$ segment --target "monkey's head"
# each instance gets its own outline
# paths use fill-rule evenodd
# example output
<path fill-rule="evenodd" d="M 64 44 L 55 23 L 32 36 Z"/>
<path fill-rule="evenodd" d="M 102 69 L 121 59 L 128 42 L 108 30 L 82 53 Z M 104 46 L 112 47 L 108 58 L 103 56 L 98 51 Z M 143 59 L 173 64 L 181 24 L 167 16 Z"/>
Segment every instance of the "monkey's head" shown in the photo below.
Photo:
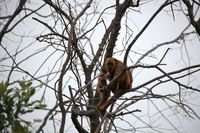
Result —
<path fill-rule="evenodd" d="M 104 65 L 106 73 L 105 76 L 109 79 L 111 80 L 111 78 L 112 80 L 115 75 L 115 71 L 117 64 L 117 62 L 115 58 L 110 57 L 108 58 L 107 58 L 105 62 L 105 67 Z"/>
<path fill-rule="evenodd" d="M 107 85 L 107 83 L 105 75 L 104 75 L 102 72 L 98 78 L 98 84 L 100 88 L 101 86 L 101 88 Z"/>

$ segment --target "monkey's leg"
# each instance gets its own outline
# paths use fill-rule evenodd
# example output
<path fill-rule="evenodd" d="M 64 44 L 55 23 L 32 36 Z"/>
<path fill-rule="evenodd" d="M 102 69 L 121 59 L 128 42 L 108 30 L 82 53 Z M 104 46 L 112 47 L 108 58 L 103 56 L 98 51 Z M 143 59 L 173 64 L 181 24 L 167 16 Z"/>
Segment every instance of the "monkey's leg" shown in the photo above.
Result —
<path fill-rule="evenodd" d="M 100 96 L 100 100 L 97 106 L 97 108 L 101 113 L 102 111 L 110 96 L 110 91 L 105 89 L 104 91 Z"/>
<path fill-rule="evenodd" d="M 104 114 L 106 110 L 111 104 L 115 103 L 118 98 L 124 94 L 124 90 L 120 89 L 117 89 L 112 97 L 107 101 L 102 110 L 102 111 Z"/>

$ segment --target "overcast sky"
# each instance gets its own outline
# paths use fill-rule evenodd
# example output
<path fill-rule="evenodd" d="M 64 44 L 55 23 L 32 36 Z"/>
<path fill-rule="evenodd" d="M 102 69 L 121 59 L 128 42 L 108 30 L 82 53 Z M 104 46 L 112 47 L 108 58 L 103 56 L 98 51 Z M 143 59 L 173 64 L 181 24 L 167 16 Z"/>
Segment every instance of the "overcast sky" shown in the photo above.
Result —
<path fill-rule="evenodd" d="M 188 23 L 187 18 L 181 13 L 175 13 L 175 20 L 173 20 L 171 12 L 168 12 L 169 8 L 161 12 L 153 22 L 138 40 L 132 49 L 134 52 L 130 52 L 130 57 L 133 62 L 128 62 L 128 65 L 133 65 L 139 57 L 135 52 L 141 53 L 144 53 L 153 47 L 160 43 L 174 39 L 183 29 Z M 142 62 L 146 64 L 154 64 L 158 62 L 167 48 L 172 48 L 167 55 L 163 62 L 168 64 L 162 68 L 167 71 L 171 71 L 191 65 L 198 64 L 200 63 L 200 57 L 199 53 L 200 49 L 200 45 L 199 41 L 195 36 L 191 36 L 186 41 L 186 45 L 176 44 L 169 45 L 153 52 L 150 58 L 145 58 Z M 20 49 L 32 43 L 34 44 L 31 46 L 17 57 L 18 62 L 19 61 L 40 48 L 43 43 L 37 42 L 33 43 L 38 35 L 47 29 L 39 24 L 30 17 L 29 19 L 25 21 L 14 29 L 14 32 L 7 34 L 3 41 L 3 43 L 9 51 L 14 53 L 19 44 L 22 43 Z M 134 37 L 142 28 L 155 11 L 156 11 L 162 2 L 162 1 L 155 0 L 146 4 L 137 9 L 140 12 L 129 11 L 128 16 L 129 20 L 128 23 L 131 29 L 134 30 Z M 162 128 L 166 123 L 166 128 L 172 128 L 168 122 L 164 119 L 153 116 L 157 111 L 155 106 L 153 106 L 154 101 L 161 110 L 167 107 L 163 102 L 150 100 L 148 101 L 141 101 L 130 108 L 143 110 L 141 114 L 134 114 L 149 122 L 153 121 L 158 118 L 158 123 L 154 122 L 159 126 L 160 124 Z M 200 122 L 197 118 L 191 119 L 182 115 L 174 116 L 173 111 L 169 110 L 164 112 L 169 118 L 183 133 L 199 133 L 200 129 Z M 33 74 L 37 71 L 38 68 L 45 59 L 44 57 L 53 49 L 49 49 L 42 53 L 38 54 L 20 65 L 22 67 L 29 72 Z M 133 72 L 134 81 L 133 86 L 136 86 L 160 74 L 162 74 L 154 70 L 143 70 L 139 69 Z M 191 94 L 189 102 L 194 105 L 193 108 L 200 116 L 200 110 L 199 103 L 200 99 L 199 94 Z M 170 82 L 169 84 L 155 89 L 155 92 L 168 93 L 168 91 L 177 91 L 177 85 Z M 125 25 L 125 19 L 123 19 L 121 26 L 122 26 L 118 40 L 116 45 L 118 46 L 116 51 L 124 48 L 120 44 L 124 43 L 123 40 L 126 30 Z M 91 41 L 97 45 L 100 41 L 104 32 L 102 32 L 103 25 L 96 29 Z M 46 64 L 37 74 L 48 72 L 51 65 L 54 65 L 50 62 L 55 62 L 60 57 L 60 53 L 52 57 Z M 54 104 L 56 99 L 53 91 L 47 89 L 46 100 L 51 108 Z M 24 116 L 24 118 L 33 121 L 33 118 L 40 119 L 45 115 L 46 111 L 37 111 L 33 114 Z M 191 77 L 191 84 L 195 87 L 199 88 L 200 74 L 198 73 Z M 132 124 L 135 124 L 139 127 L 141 123 L 135 118 L 128 115 L 123 118 L 127 120 Z M 110 5 L 113 5 L 112 1 L 106 0 L 102 0 L 99 6 L 102 10 Z M 113 9 L 108 11 L 112 13 L 108 16 L 104 15 L 104 20 L 107 26 L 109 25 L 113 15 Z M 13 11 L 16 5 L 13 1 L 7 5 L 8 13 Z M 65 129 L 75 133 L 76 131 L 72 123 L 67 124 Z M 116 120 L 116 125 L 120 125 L 125 128 L 129 128 L 129 125 L 120 120 Z M 22 78 L 20 73 L 16 73 L 12 76 L 12 80 Z M 47 132 L 52 132 L 51 123 L 44 127 Z M 6 55 L 3 49 L 0 47 L 0 59 Z M 124 60 L 120 52 L 113 55 L 121 60 Z M 19 35 L 31 36 L 20 40 L 20 37 L 12 33 L 17 33 Z M 1 81 L 6 79 L 5 75 L 0 75 Z M 188 78 L 184 78 L 181 82 L 188 83 Z M 37 0 L 36 2 L 28 5 L 30 6 L 37 6 Z M 5 8 L 1 6 L 1 16 L 4 12 Z M 150 120 L 146 114 L 148 114 L 153 117 Z M 35 123 L 33 127 L 34 128 L 41 123 Z M 149 132 L 149 129 L 140 129 L 144 131 Z M 68 84 L 74 84 L 73 79 Z M 41 10 L 44 14 L 49 11 Z M 39 96 L 43 91 L 38 90 Z M 10 63 L 10 61 L 7 61 L 3 64 Z M 71 121 L 70 116 L 66 117 Z M 169 131 L 170 133 L 177 132 L 175 131 Z M 190 97 L 186 96 L 184 97 L 187 99 Z M 190 58 L 188 60 L 188 54 Z M 129 97 L 131 94 L 127 94 Z M 54 83 L 51 84 L 53 87 Z"/>

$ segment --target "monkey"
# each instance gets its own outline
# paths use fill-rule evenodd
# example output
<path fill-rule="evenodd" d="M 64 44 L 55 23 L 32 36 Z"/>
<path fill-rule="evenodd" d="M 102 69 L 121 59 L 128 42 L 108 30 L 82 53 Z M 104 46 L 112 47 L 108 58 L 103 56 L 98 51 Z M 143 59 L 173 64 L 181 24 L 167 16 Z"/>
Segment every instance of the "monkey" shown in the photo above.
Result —
<path fill-rule="evenodd" d="M 110 96 L 110 91 L 105 87 L 107 87 L 107 83 L 105 75 L 102 73 L 101 73 L 98 78 L 98 81 L 96 89 L 100 96 L 100 99 L 97 105 L 97 108 L 100 112 L 101 110 L 106 103 L 108 99 Z"/>
<path fill-rule="evenodd" d="M 132 88 L 132 84 L 133 80 L 131 71 L 128 68 L 127 70 L 127 66 L 120 61 L 115 58 L 111 57 L 110 57 L 106 59 L 103 67 L 103 71 L 104 75 L 112 84 L 108 85 L 108 90 L 110 90 L 112 91 L 114 95 L 105 103 L 107 104 L 102 105 L 101 111 L 105 111 L 108 106 L 116 101 L 116 99 L 123 95 L 128 90 Z M 118 79 L 113 82 L 112 81 L 113 79 L 117 77 L 118 75 L 119 77 Z M 123 70 L 125 71 L 119 76 L 119 75 L 122 71 Z"/>
<path fill-rule="evenodd" d="M 120 61 L 115 58 L 111 57 L 110 57 L 106 59 L 104 67 L 104 71 L 106 78 L 110 81 L 112 80 L 121 73 L 123 69 L 126 69 L 119 78 L 119 80 L 117 80 L 115 85 L 117 86 L 115 87 L 111 87 L 111 91 L 115 94 L 115 92 L 117 89 L 122 91 L 123 92 L 124 92 L 132 88 L 132 81 L 133 83 L 132 75 L 131 71 L 127 69 L 127 66 Z"/>

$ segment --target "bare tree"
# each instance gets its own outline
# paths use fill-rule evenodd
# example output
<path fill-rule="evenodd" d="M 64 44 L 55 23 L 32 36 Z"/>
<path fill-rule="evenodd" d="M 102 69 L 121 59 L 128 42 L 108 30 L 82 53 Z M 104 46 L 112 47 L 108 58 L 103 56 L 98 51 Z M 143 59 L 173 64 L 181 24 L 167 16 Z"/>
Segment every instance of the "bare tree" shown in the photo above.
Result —
<path fill-rule="evenodd" d="M 16 3 L 2 1 L 0 43 L 2 53 L 0 58 L 1 76 L 8 86 L 15 86 L 18 81 L 22 79 L 27 82 L 33 82 L 38 91 L 38 99 L 43 99 L 43 102 L 48 105 L 45 109 L 38 110 L 46 115 L 36 127 L 36 132 L 43 132 L 49 123 L 52 123 L 54 131 L 62 133 L 71 130 L 75 132 L 87 133 L 112 132 L 119 132 L 123 131 L 138 132 L 148 131 L 153 132 L 167 132 L 171 131 L 180 132 L 182 131 L 173 120 L 175 117 L 177 122 L 180 116 L 186 116 L 193 119 L 200 119 L 200 117 L 194 105 L 192 98 L 199 95 L 200 90 L 199 85 L 200 63 L 197 61 L 193 62 L 189 50 L 193 41 L 199 46 L 200 26 L 199 12 L 200 2 L 196 0 L 166 0 L 161 3 L 157 1 L 136 0 L 112 1 L 107 5 L 102 1 L 96 1 L 92 0 L 86 1 L 68 1 L 56 0 L 30 1 L 20 0 Z M 101 114 L 96 107 L 99 100 L 99 95 L 96 89 L 96 79 L 101 71 L 104 60 L 109 57 L 113 57 L 120 58 L 133 72 L 133 88 L 128 91 L 109 106 L 105 114 Z M 145 34 L 158 19 L 163 19 L 159 15 L 164 13 L 168 15 L 175 23 L 180 16 L 184 18 L 185 22 L 180 31 L 170 39 L 157 42 L 151 48 L 149 39 Z M 142 19 L 143 7 L 156 5 L 154 11 L 148 19 L 141 27 L 138 20 L 135 20 L 134 15 L 140 14 Z M 171 69 L 169 57 L 172 52 L 174 56 L 180 57 L 180 62 L 184 63 L 184 67 L 177 65 L 175 69 Z M 140 40 L 145 40 L 148 45 L 147 49 L 144 44 L 137 44 Z M 144 79 L 137 83 L 138 75 L 141 75 Z M 138 105 L 147 103 L 148 109 Z M 174 116 L 173 119 L 168 118 L 169 112 Z M 153 35 L 160 39 L 159 33 Z M 182 52 L 174 53 L 178 48 Z M 166 121 L 164 124 L 160 123 L 161 119 Z M 74 126 L 68 129 L 70 123 Z M 5 7 L 16 7 L 11 9 Z M 30 28 L 30 32 L 25 31 Z M 145 52 L 140 50 L 145 48 Z"/>

